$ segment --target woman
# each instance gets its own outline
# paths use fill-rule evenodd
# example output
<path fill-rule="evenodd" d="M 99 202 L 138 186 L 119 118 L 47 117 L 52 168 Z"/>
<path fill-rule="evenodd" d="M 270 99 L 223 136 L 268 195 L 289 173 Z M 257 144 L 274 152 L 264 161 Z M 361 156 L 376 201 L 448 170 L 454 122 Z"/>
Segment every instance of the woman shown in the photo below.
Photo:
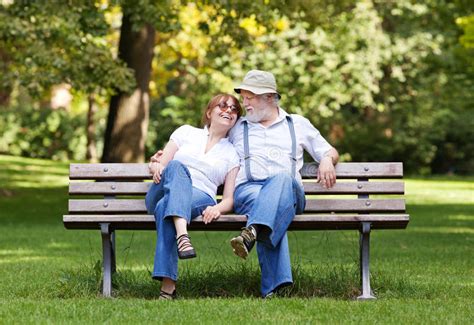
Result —
<path fill-rule="evenodd" d="M 231 211 L 233 207 L 233 195 L 236 177 L 239 167 L 239 157 L 234 148 L 227 138 L 228 131 L 234 126 L 242 111 L 240 104 L 234 96 L 227 94 L 220 94 L 211 99 L 203 116 L 204 128 L 197 128 L 187 125 L 181 126 L 173 132 L 168 143 L 165 147 L 159 161 L 150 163 L 150 172 L 153 176 L 154 183 L 149 190 L 146 196 L 146 206 L 149 213 L 155 216 L 157 231 L 157 242 L 155 254 L 154 270 L 152 275 L 154 279 L 162 280 L 160 299 L 174 299 L 176 295 L 176 288 L 178 258 L 183 259 L 197 257 L 188 235 L 187 224 L 194 218 L 202 214 L 204 223 L 209 223 L 218 218 L 223 213 Z M 216 205 L 215 199 L 217 187 L 224 183 L 224 189 L 222 201 Z"/>

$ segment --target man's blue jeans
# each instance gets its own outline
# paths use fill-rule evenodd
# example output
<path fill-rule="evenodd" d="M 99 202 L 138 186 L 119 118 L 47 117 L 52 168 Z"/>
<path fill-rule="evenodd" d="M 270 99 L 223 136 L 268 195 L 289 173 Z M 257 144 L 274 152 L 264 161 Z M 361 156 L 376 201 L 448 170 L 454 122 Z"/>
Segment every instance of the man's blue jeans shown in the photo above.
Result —
<path fill-rule="evenodd" d="M 176 231 L 173 220 L 175 216 L 186 219 L 188 224 L 194 218 L 202 214 L 205 208 L 216 204 L 215 200 L 206 193 L 192 186 L 189 170 L 180 162 L 172 159 L 164 170 L 159 184 L 153 183 L 146 195 L 145 201 L 148 213 L 154 214 L 156 223 L 157 235 L 157 239 L 154 264 L 153 278 L 161 280 L 166 277 L 176 281 L 178 277 L 178 261 L 176 237 Z"/>
<path fill-rule="evenodd" d="M 278 174 L 263 180 L 243 183 L 236 188 L 234 195 L 234 209 L 236 213 L 247 215 L 247 226 L 252 224 L 261 225 L 257 240 L 257 250 L 261 273 L 261 294 L 265 296 L 279 287 L 293 283 L 291 268 L 287 235 L 287 230 L 295 215 L 304 212 L 305 200 L 304 190 L 296 179 L 287 174 Z"/>

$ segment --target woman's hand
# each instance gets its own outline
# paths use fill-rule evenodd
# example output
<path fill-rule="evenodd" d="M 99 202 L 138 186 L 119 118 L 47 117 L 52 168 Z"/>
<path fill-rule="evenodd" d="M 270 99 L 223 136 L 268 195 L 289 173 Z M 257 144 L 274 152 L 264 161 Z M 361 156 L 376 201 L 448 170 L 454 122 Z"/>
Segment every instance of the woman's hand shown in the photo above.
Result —
<path fill-rule="evenodd" d="M 210 223 L 215 220 L 216 220 L 220 217 L 221 213 L 216 207 L 217 206 L 208 206 L 203 212 L 202 214 L 204 223 L 206 224 Z"/>

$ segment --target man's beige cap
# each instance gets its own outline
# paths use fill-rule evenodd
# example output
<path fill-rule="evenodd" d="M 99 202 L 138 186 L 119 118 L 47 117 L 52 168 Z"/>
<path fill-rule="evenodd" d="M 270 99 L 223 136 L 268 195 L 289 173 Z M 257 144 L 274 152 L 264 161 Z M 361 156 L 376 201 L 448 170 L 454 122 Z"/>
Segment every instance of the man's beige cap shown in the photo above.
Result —
<path fill-rule="evenodd" d="M 242 83 L 238 87 L 234 88 L 235 93 L 240 93 L 243 89 L 251 92 L 257 95 L 268 93 L 274 93 L 278 94 L 278 97 L 281 98 L 281 96 L 277 90 L 276 81 L 274 76 L 272 73 L 260 70 L 250 70 L 246 75 Z"/>

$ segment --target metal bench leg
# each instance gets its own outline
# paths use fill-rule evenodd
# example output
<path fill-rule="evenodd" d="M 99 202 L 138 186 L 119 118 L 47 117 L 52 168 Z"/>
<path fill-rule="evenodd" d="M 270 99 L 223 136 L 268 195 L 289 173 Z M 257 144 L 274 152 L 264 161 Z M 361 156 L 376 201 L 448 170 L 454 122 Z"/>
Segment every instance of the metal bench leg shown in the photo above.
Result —
<path fill-rule="evenodd" d="M 110 223 L 100 223 L 101 229 L 103 252 L 103 291 L 102 293 L 104 297 L 111 297 L 112 287 L 112 259 L 113 253 L 110 227 Z"/>
<path fill-rule="evenodd" d="M 362 295 L 356 298 L 360 300 L 376 299 L 376 297 L 372 295 L 370 284 L 369 260 L 370 254 L 370 234 L 371 226 L 370 222 L 362 222 L 362 228 L 360 231 L 360 269 L 362 288 Z"/>
<path fill-rule="evenodd" d="M 111 236 L 111 270 L 112 274 L 115 274 L 116 272 L 116 247 L 115 242 L 116 234 L 114 230 L 113 230 L 110 232 Z"/>

